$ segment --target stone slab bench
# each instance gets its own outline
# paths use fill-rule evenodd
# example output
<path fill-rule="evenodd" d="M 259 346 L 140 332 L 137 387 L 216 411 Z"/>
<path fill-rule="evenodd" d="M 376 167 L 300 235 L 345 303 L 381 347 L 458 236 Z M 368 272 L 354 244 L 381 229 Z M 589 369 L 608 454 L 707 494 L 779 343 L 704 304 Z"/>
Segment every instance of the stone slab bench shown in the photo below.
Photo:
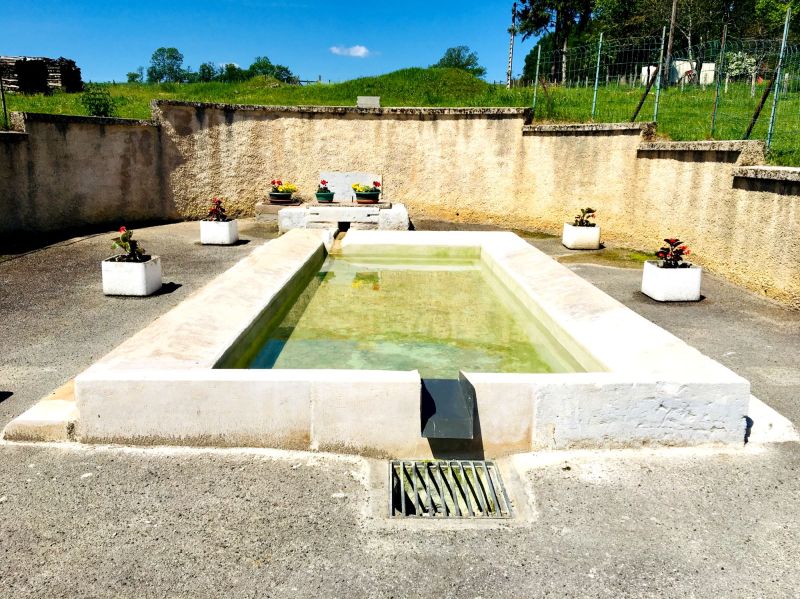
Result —
<path fill-rule="evenodd" d="M 348 223 L 349 227 L 356 229 L 399 230 L 409 230 L 409 219 L 406 207 L 402 204 L 392 204 L 382 203 L 385 207 L 380 204 L 366 205 L 343 203 L 327 206 L 311 205 L 299 207 L 282 208 L 278 213 L 278 228 L 281 233 L 294 229 L 305 229 L 339 225 L 341 223 Z"/>

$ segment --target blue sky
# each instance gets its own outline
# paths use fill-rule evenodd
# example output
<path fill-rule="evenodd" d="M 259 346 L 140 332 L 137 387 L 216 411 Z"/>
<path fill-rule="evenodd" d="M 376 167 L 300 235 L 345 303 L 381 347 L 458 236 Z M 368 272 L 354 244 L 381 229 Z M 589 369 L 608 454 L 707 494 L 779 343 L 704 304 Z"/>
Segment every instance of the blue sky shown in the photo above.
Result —
<path fill-rule="evenodd" d="M 478 52 L 481 63 L 488 69 L 487 80 L 505 80 L 511 1 L 501 0 L 440 2 L 415 0 L 400 2 L 373 0 L 352 1 L 278 0 L 154 1 L 120 2 L 113 0 L 35 0 L 6 3 L 3 9 L 3 31 L 0 37 L 0 54 L 62 56 L 76 60 L 86 81 L 124 80 L 127 72 L 148 64 L 153 50 L 160 46 L 175 46 L 185 55 L 185 64 L 196 68 L 201 62 L 236 63 L 246 68 L 257 55 L 267 55 L 273 62 L 287 65 L 302 78 L 339 81 L 355 77 L 383 73 L 409 66 L 426 66 L 438 60 L 448 46 L 467 45 Z M 517 39 L 514 74 L 521 72 L 524 56 L 533 44 L 530 40 L 524 43 Z"/>

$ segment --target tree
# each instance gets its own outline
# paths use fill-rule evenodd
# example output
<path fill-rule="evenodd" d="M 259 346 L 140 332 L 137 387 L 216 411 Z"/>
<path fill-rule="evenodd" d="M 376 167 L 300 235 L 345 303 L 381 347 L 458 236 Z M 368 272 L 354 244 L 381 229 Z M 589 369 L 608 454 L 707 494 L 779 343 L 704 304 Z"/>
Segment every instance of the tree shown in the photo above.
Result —
<path fill-rule="evenodd" d="M 209 82 L 214 80 L 219 74 L 220 70 L 211 62 L 206 62 L 201 64 L 198 68 L 198 80 L 202 82 Z"/>
<path fill-rule="evenodd" d="M 151 58 L 151 64 L 147 71 L 147 76 L 148 82 L 154 83 L 171 82 L 182 82 L 184 73 L 183 66 L 183 54 L 174 47 L 167 48 L 162 46 L 154 52 Z"/>
<path fill-rule="evenodd" d="M 128 72 L 127 75 L 127 83 L 143 83 L 144 79 L 144 68 L 140 66 L 136 71 Z"/>
<path fill-rule="evenodd" d="M 242 81 L 248 78 L 248 73 L 244 70 L 234 63 L 228 63 L 223 66 L 221 71 L 218 76 L 218 80 L 225 82 L 237 82 Z"/>
<path fill-rule="evenodd" d="M 248 69 L 250 77 L 261 76 L 266 76 L 270 77 L 274 75 L 275 67 L 268 57 L 258 55 Z"/>
<path fill-rule="evenodd" d="M 555 81 L 566 81 L 567 67 L 565 57 L 568 46 L 569 35 L 574 31 L 585 28 L 590 22 L 594 5 L 594 0 L 521 0 L 517 12 L 519 27 L 523 40 L 533 36 L 552 35 L 552 43 L 555 50 L 554 59 L 551 64 L 551 79 Z"/>
<path fill-rule="evenodd" d="M 297 83 L 298 79 L 287 66 L 274 64 L 266 56 L 257 56 L 247 71 L 250 77 L 262 76 L 275 78 L 279 81 L 286 83 Z"/>
<path fill-rule="evenodd" d="M 441 59 L 436 63 L 430 66 L 434 68 L 451 68 L 463 70 L 477 77 L 484 77 L 486 74 L 486 69 L 480 65 L 477 53 L 470 50 L 467 45 L 448 48 Z"/>
<path fill-rule="evenodd" d="M 274 65 L 274 72 L 273 76 L 279 81 L 286 83 L 295 84 L 299 84 L 299 78 L 291 72 L 289 68 L 283 65 Z"/>

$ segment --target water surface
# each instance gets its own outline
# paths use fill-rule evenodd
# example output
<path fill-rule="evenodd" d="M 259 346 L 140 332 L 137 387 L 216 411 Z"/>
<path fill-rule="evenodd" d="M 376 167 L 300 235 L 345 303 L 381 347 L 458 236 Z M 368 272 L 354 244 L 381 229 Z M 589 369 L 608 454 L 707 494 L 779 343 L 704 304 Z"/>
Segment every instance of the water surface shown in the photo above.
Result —
<path fill-rule="evenodd" d="M 577 363 L 478 260 L 399 260 L 329 257 L 317 275 L 280 323 L 269 332 L 252 360 L 246 366 L 250 368 L 305 368 L 407 370 L 417 369 L 423 377 L 454 378 L 460 370 L 476 372 L 531 373 L 572 372 L 582 370 Z"/>

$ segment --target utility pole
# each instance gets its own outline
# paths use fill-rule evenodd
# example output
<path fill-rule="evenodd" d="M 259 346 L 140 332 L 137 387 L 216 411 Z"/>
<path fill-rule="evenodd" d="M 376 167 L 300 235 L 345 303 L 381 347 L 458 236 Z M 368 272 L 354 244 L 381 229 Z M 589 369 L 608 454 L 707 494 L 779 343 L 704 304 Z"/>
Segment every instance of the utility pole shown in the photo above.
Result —
<path fill-rule="evenodd" d="M 673 0 L 671 14 L 669 31 L 665 63 L 666 67 L 662 75 L 666 77 L 665 82 L 668 86 L 671 78 L 671 70 L 672 54 L 674 38 L 674 33 L 676 25 L 677 9 L 677 0 Z"/>
<path fill-rule="evenodd" d="M 515 1 L 512 8 L 512 22 L 510 30 L 509 28 L 510 36 L 509 57 L 507 69 L 507 77 L 506 86 L 509 90 L 511 88 L 512 80 L 513 56 L 516 31 L 516 10 L 517 4 Z"/>

